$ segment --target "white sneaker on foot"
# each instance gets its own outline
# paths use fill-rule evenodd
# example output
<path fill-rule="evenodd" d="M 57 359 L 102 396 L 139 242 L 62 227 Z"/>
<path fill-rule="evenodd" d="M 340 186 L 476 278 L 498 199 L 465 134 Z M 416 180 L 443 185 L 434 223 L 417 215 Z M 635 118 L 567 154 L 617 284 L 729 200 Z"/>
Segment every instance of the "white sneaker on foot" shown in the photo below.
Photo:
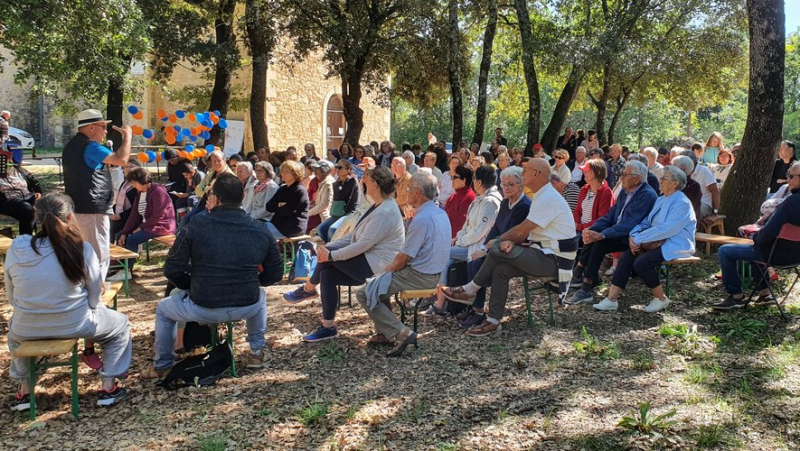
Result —
<path fill-rule="evenodd" d="M 610 298 L 605 298 L 600 302 L 593 305 L 594 309 L 602 311 L 616 311 L 618 308 L 618 302 L 608 299 Z"/>
<path fill-rule="evenodd" d="M 670 300 L 666 297 L 662 300 L 658 298 L 653 298 L 649 305 L 644 308 L 643 310 L 648 313 L 652 313 L 657 312 L 666 308 L 670 304 Z"/>
<path fill-rule="evenodd" d="M 616 268 L 615 266 L 611 266 L 604 274 L 607 276 L 613 276 L 614 272 L 615 272 Z"/>
<path fill-rule="evenodd" d="M 107 281 L 124 281 L 126 277 L 126 273 L 123 269 L 115 274 L 106 278 Z M 132 279 L 132 276 L 129 272 L 127 275 L 128 280 Z"/>

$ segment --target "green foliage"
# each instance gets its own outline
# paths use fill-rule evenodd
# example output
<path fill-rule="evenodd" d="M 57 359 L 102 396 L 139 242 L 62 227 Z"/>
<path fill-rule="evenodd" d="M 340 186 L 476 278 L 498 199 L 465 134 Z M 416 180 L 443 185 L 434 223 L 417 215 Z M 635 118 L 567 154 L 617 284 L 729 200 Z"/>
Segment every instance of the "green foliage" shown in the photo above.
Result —
<path fill-rule="evenodd" d="M 200 451 L 224 451 L 228 449 L 228 441 L 229 437 L 227 433 L 223 432 L 216 432 L 214 433 L 203 436 L 198 439 L 198 443 Z"/>
<path fill-rule="evenodd" d="M 631 360 L 633 368 L 640 371 L 646 371 L 658 368 L 652 353 L 649 349 L 640 349 L 633 355 Z"/>
<path fill-rule="evenodd" d="M 713 362 L 711 363 L 690 365 L 686 374 L 686 380 L 691 383 L 696 384 L 704 384 L 708 382 L 709 377 L 718 377 L 722 375 L 722 369 L 719 364 Z"/>
<path fill-rule="evenodd" d="M 324 362 L 332 363 L 336 362 L 340 362 L 344 360 L 346 356 L 346 350 L 339 347 L 335 342 L 329 342 L 320 349 L 319 354 L 320 360 Z"/>
<path fill-rule="evenodd" d="M 207 109 L 211 99 L 211 93 L 214 85 L 210 82 L 202 85 L 188 85 L 178 89 L 172 89 L 169 85 L 162 88 L 168 99 L 177 103 L 189 111 L 203 111 Z M 229 106 L 231 110 L 239 111 L 243 111 L 247 109 L 249 105 L 249 94 L 242 85 L 234 84 L 231 87 L 231 97 Z"/>
<path fill-rule="evenodd" d="M 667 348 L 679 354 L 691 357 L 713 350 L 714 346 L 720 341 L 717 337 L 713 336 L 709 338 L 705 338 L 697 332 L 697 326 L 693 325 L 690 327 L 685 324 L 666 324 L 659 329 L 660 336 L 667 338 Z"/>
<path fill-rule="evenodd" d="M 573 344 L 575 349 L 579 354 L 583 354 L 586 358 L 613 359 L 619 358 L 619 351 L 614 343 L 601 341 L 597 338 L 589 334 L 585 326 L 582 326 L 581 333 L 584 340 L 581 342 L 576 342 Z"/>
<path fill-rule="evenodd" d="M 31 96 L 45 95 L 55 100 L 64 112 L 84 105 L 103 102 L 111 82 L 128 93 L 139 86 L 130 76 L 130 62 L 144 59 L 152 47 L 146 22 L 136 0 L 109 0 L 101 2 L 84 0 L 58 1 L 57 0 L 4 3 L 2 32 L 0 32 L 0 44 L 13 52 L 13 63 L 17 65 L 16 84 L 31 83 Z"/>
<path fill-rule="evenodd" d="M 697 447 L 702 449 L 713 448 L 725 443 L 728 434 L 723 424 L 717 423 L 716 424 L 704 425 L 700 426 L 696 436 L 697 443 Z"/>
<path fill-rule="evenodd" d="M 729 315 L 722 320 L 720 324 L 721 329 L 725 332 L 725 338 L 736 341 L 740 341 L 749 346 L 754 346 L 764 342 L 764 340 L 770 338 L 762 335 L 768 325 L 764 322 L 753 318 L 743 318 L 737 315 Z"/>
<path fill-rule="evenodd" d="M 306 402 L 306 406 L 299 412 L 298 416 L 301 423 L 306 426 L 320 423 L 323 420 L 327 417 L 330 407 L 329 403 L 322 403 L 318 398 L 312 403 Z"/>
<path fill-rule="evenodd" d="M 648 434 L 666 431 L 677 422 L 670 419 L 677 414 L 674 409 L 660 415 L 653 415 L 651 411 L 651 403 L 650 401 L 639 404 L 638 409 L 631 409 L 628 415 L 625 416 L 619 421 L 618 426 L 628 430 L 635 431 L 645 434 Z"/>

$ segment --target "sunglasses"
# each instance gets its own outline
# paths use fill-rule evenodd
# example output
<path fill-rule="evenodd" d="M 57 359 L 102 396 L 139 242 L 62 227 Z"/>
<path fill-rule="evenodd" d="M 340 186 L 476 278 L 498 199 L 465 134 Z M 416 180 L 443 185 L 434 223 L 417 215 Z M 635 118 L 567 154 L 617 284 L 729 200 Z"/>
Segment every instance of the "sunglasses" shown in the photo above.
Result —
<path fill-rule="evenodd" d="M 560 160 L 564 160 L 565 158 L 560 156 L 556 156 L 555 159 Z"/>
<path fill-rule="evenodd" d="M 451 180 L 462 180 L 463 178 L 463 177 L 456 175 L 455 176 L 451 176 Z"/>
<path fill-rule="evenodd" d="M 342 169 L 348 169 L 344 166 L 337 166 L 337 169 L 341 170 Z"/>

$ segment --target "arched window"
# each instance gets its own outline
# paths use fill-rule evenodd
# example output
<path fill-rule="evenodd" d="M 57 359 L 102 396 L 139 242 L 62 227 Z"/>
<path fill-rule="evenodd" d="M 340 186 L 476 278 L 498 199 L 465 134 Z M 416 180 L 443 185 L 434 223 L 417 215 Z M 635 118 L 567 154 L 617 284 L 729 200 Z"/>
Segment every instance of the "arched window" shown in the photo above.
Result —
<path fill-rule="evenodd" d="M 334 148 L 338 149 L 344 141 L 344 137 L 346 128 L 346 124 L 341 96 L 335 94 L 329 98 L 326 110 L 326 147 L 321 155 L 325 155 L 325 151 L 330 148 Z"/>

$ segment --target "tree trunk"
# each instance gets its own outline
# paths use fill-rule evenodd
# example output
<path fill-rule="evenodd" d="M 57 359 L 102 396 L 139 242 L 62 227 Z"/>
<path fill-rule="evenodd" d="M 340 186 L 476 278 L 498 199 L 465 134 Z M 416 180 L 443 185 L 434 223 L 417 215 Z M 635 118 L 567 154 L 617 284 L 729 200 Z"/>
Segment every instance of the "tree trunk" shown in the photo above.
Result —
<path fill-rule="evenodd" d="M 753 187 L 767 187 L 781 137 L 784 106 L 785 30 L 784 0 L 747 0 L 750 43 L 749 53 L 750 63 L 748 102 L 748 115 L 740 152 L 733 169 L 722 190 L 721 207 L 727 217 L 725 221 L 727 235 L 735 233 L 740 225 L 751 223 L 759 216 L 760 206 L 766 193 L 759 189 L 754 191 Z"/>
<path fill-rule="evenodd" d="M 122 141 L 122 137 L 120 133 L 112 129 L 112 125 L 119 126 L 123 126 L 124 98 L 124 92 L 118 80 L 113 79 L 109 79 L 109 83 L 106 98 L 107 102 L 106 109 L 106 119 L 112 121 L 108 126 L 108 131 L 107 138 L 113 141 L 113 150 L 118 149 Z"/>
<path fill-rule="evenodd" d="M 560 95 L 555 107 L 550 121 L 542 136 L 541 143 L 547 152 L 552 152 L 555 148 L 559 134 L 565 123 L 572 104 L 580 90 L 585 71 L 583 67 L 573 65 L 567 81 Z"/>
<path fill-rule="evenodd" d="M 219 117 L 227 117 L 231 94 L 231 83 L 234 63 L 234 54 L 237 59 L 236 38 L 233 26 L 234 11 L 236 0 L 225 0 L 220 9 L 220 14 L 215 21 L 215 27 L 217 54 L 215 61 L 215 77 L 208 111 L 220 111 Z M 206 140 L 205 144 L 218 145 L 222 129 L 215 125 L 210 132 L 210 139 Z"/>
<path fill-rule="evenodd" d="M 474 134 L 471 142 L 481 144 L 483 141 L 486 124 L 488 78 L 491 65 L 493 49 L 493 42 L 496 32 L 497 27 L 498 9 L 496 0 L 488 0 L 488 19 L 483 40 L 483 49 L 479 72 L 478 85 L 478 99 Z"/>
<path fill-rule="evenodd" d="M 460 72 L 459 24 L 458 23 L 458 0 L 448 0 L 448 39 L 449 43 L 448 52 L 448 76 L 451 94 L 452 118 L 453 125 L 452 134 L 452 139 L 454 149 L 462 139 L 463 131 L 463 115 L 462 92 Z"/>
<path fill-rule="evenodd" d="M 360 101 L 362 96 L 361 83 L 363 73 L 358 71 L 354 71 L 350 74 L 342 73 L 342 95 L 344 115 L 347 123 L 347 129 L 345 134 L 344 141 L 355 147 L 359 144 L 360 136 L 364 126 L 363 119 L 364 112 L 360 107 Z"/>
<path fill-rule="evenodd" d="M 254 149 L 269 145 L 266 117 L 267 99 L 267 72 L 269 68 L 269 63 L 274 42 L 274 36 L 270 28 L 268 18 L 264 15 L 265 10 L 260 0 L 246 0 L 246 27 L 249 46 L 253 58 L 252 75 L 252 84 L 250 98 L 250 119 L 253 136 L 253 143 Z"/>
<path fill-rule="evenodd" d="M 589 94 L 592 101 L 597 109 L 597 114 L 595 126 L 598 141 L 600 146 L 607 144 L 605 129 L 605 121 L 607 113 L 607 107 L 611 89 L 610 83 L 611 69 L 609 63 L 605 63 L 603 70 L 603 88 L 600 97 L 596 99 Z"/>
<path fill-rule="evenodd" d="M 615 143 L 615 133 L 619 118 L 621 114 L 624 109 L 632 91 L 632 89 L 623 89 L 623 93 L 621 97 L 617 99 L 617 107 L 612 117 L 608 132 L 608 143 Z"/>
<path fill-rule="evenodd" d="M 533 58 L 534 54 L 534 44 L 529 12 L 527 4 L 527 0 L 514 0 L 514 5 L 518 19 L 523 53 L 522 54 L 523 68 L 528 94 L 527 127 L 525 150 L 525 155 L 532 155 L 532 149 L 533 145 L 539 142 L 540 121 L 540 108 L 541 110 L 538 82 Z"/>

